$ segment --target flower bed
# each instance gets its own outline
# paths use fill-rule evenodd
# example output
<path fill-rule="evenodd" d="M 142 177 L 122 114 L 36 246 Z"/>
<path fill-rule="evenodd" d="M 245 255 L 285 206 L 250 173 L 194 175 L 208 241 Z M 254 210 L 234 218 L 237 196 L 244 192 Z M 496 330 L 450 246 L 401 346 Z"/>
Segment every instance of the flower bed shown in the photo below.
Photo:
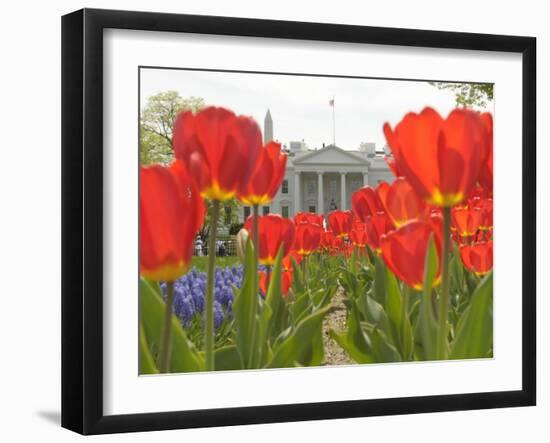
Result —
<path fill-rule="evenodd" d="M 354 363 L 372 363 L 493 357 L 492 280 L 493 240 L 492 161 L 492 116 L 458 108 L 445 119 L 428 107 L 419 114 L 408 113 L 394 129 L 384 124 L 384 132 L 394 156 L 387 160 L 396 177 L 394 182 L 362 187 L 352 195 L 352 211 L 333 210 L 329 214 L 297 213 L 292 220 L 273 213 L 259 217 L 259 206 L 269 201 L 280 187 L 287 159 L 278 143 L 262 144 L 260 130 L 254 121 L 221 108 L 211 107 L 197 113 L 183 112 L 176 120 L 174 130 L 175 161 L 168 167 L 157 165 L 141 169 L 140 216 L 141 261 L 140 373 L 146 373 L 318 366 L 325 361 L 326 317 L 334 310 L 333 299 L 338 292 L 337 304 L 345 307 L 345 329 L 328 332 Z M 253 213 L 235 239 L 241 266 L 218 268 L 213 253 L 206 258 L 206 272 L 189 269 L 194 239 L 205 218 L 205 198 L 210 201 L 209 251 L 214 251 L 221 202 L 235 197 L 253 208 Z"/>

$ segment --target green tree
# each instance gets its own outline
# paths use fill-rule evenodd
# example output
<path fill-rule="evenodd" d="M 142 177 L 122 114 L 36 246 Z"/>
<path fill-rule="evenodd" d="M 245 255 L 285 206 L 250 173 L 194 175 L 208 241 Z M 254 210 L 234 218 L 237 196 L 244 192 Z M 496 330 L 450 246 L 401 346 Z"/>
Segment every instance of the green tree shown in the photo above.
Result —
<path fill-rule="evenodd" d="M 196 112 L 205 106 L 204 99 L 192 96 L 185 98 L 181 97 L 177 91 L 164 91 L 156 94 L 148 98 L 144 108 L 141 110 L 140 121 L 140 161 L 142 165 L 154 163 L 160 163 L 165 164 L 170 163 L 173 159 L 172 136 L 173 124 L 176 117 L 181 111 L 188 110 Z"/>
<path fill-rule="evenodd" d="M 436 87 L 441 90 L 448 90 L 454 93 L 456 105 L 464 107 L 484 107 L 493 100 L 493 83 L 458 83 L 436 82 L 430 82 L 431 85 Z"/>

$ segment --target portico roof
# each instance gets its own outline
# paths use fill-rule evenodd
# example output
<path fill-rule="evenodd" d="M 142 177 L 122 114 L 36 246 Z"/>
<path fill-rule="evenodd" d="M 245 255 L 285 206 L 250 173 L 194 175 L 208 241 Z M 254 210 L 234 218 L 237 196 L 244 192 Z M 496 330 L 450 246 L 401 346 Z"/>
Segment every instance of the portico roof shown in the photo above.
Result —
<path fill-rule="evenodd" d="M 324 148 L 306 153 L 292 158 L 292 163 L 297 166 L 316 165 L 353 165 L 370 166 L 370 161 L 366 158 L 358 151 L 348 151 L 335 146 L 331 145 Z"/>

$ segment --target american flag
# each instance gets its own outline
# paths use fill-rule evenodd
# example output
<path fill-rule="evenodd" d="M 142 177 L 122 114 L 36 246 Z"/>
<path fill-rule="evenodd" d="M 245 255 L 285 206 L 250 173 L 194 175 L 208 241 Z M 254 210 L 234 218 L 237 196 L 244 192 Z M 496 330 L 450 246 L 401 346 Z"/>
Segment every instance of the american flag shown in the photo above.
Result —
<path fill-rule="evenodd" d="M 334 98 L 332 98 L 329 102 L 329 106 L 335 107 L 334 106 Z"/>

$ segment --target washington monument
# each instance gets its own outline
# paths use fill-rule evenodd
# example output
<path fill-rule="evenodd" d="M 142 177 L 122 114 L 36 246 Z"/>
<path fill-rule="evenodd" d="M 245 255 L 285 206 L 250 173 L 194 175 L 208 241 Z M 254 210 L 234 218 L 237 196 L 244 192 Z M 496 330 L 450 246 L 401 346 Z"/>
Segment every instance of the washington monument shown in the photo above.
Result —
<path fill-rule="evenodd" d="M 266 144 L 271 141 L 273 140 L 273 121 L 270 112 L 268 108 L 264 121 L 264 144 Z"/>

